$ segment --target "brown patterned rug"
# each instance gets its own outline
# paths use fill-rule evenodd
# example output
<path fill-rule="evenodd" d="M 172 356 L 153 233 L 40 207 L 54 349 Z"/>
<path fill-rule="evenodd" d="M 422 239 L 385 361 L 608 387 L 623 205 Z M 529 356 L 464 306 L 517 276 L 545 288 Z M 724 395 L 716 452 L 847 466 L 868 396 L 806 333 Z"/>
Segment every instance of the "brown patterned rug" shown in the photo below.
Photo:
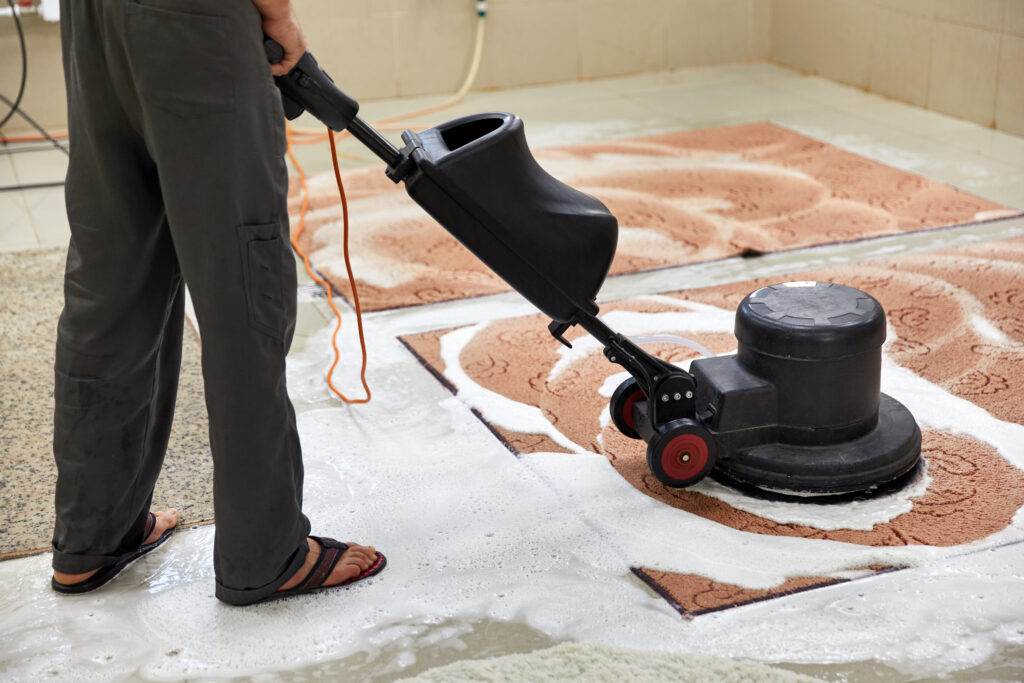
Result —
<path fill-rule="evenodd" d="M 955 546 L 983 540 L 1006 528 L 1024 503 L 1024 474 L 990 445 L 958 429 L 957 433 L 925 429 L 923 449 L 928 479 L 919 480 L 908 511 L 864 529 L 829 529 L 774 521 L 705 491 L 665 489 L 647 470 L 645 444 L 623 437 L 607 420 L 608 395 L 621 378 L 578 327 L 567 336 L 579 340 L 576 351 L 566 351 L 546 333 L 546 319 L 538 315 L 496 321 L 468 328 L 419 334 L 402 339 L 426 366 L 454 390 L 467 381 L 515 402 L 539 409 L 546 423 L 533 434 L 501 428 L 501 414 L 481 416 L 514 453 L 573 452 L 573 446 L 604 454 L 628 484 L 663 503 L 738 530 L 760 534 L 825 539 L 869 546 Z M 853 285 L 876 296 L 888 312 L 892 333 L 886 352 L 889 359 L 935 386 L 927 388 L 940 397 L 943 391 L 975 403 L 999 421 L 1024 424 L 1024 238 L 976 245 L 952 251 L 912 255 L 771 280 L 827 280 Z M 760 280 L 660 296 L 641 297 L 608 305 L 601 311 L 611 325 L 628 333 L 676 333 L 696 339 L 720 354 L 736 349 L 729 324 L 742 297 L 770 281 Z M 673 574 L 635 566 L 634 572 L 688 616 L 828 585 L 851 577 L 797 576 L 769 590 L 750 590 L 693 574 Z M 677 363 L 695 355 L 678 346 L 651 346 L 662 357 Z M 897 568 L 877 566 L 863 568 L 864 575 Z M 458 373 L 445 364 L 458 358 Z"/>
<path fill-rule="evenodd" d="M 63 277 L 66 250 L 0 253 L 0 385 L 0 561 L 49 550 L 54 521 L 54 490 L 57 474 L 52 451 L 53 427 L 53 369 L 58 317 L 63 305 Z M 186 325 L 177 407 L 166 458 L 154 497 L 155 508 L 178 507 L 186 524 L 196 524 L 213 519 L 212 462 L 208 444 L 208 428 L 197 335 Z"/>
<path fill-rule="evenodd" d="M 538 159 L 553 175 L 600 198 L 619 217 L 621 228 L 618 252 L 610 273 L 618 275 L 734 256 L 748 255 L 984 221 L 1021 213 L 953 188 L 882 164 L 769 123 L 760 123 L 537 151 Z M 377 168 L 345 174 L 352 215 L 352 253 L 364 310 L 374 311 L 491 294 L 509 290 L 503 282 L 420 209 Z M 316 266 L 342 294 L 350 291 L 340 251 L 340 213 L 333 173 L 310 179 L 311 212 L 301 244 Z M 293 226 L 301 203 L 297 186 L 290 195 Z"/>

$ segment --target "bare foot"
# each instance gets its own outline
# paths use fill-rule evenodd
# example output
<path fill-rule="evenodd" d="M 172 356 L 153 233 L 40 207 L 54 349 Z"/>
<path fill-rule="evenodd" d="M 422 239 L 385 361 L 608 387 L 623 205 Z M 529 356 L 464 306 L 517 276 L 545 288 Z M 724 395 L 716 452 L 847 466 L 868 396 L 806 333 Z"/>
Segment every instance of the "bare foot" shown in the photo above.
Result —
<path fill-rule="evenodd" d="M 332 572 L 324 582 L 323 587 L 335 586 L 358 576 L 372 567 L 377 559 L 377 553 L 374 548 L 355 544 L 348 544 L 348 548 L 343 554 Z M 285 591 L 295 587 L 309 575 L 316 563 L 322 550 L 320 545 L 311 538 L 306 538 L 309 549 L 303 564 L 287 582 L 280 587 L 278 591 Z"/>
<path fill-rule="evenodd" d="M 150 534 L 144 541 L 144 545 L 156 542 L 167 530 L 177 526 L 179 519 L 179 513 L 175 508 L 166 511 L 154 512 L 156 518 L 154 526 Z M 94 575 L 99 569 L 79 574 L 67 574 L 62 572 L 54 571 L 53 575 L 56 581 L 64 585 L 74 585 L 85 581 Z"/>

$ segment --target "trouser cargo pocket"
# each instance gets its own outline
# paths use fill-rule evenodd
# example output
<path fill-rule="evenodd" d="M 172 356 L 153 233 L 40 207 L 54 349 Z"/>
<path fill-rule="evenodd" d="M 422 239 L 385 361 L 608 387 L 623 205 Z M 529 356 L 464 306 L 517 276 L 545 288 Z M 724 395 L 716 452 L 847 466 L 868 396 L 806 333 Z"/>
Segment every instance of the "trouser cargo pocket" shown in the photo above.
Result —
<path fill-rule="evenodd" d="M 285 298 L 284 277 L 286 260 L 292 257 L 281 235 L 281 226 L 277 223 L 241 226 L 239 230 L 243 259 L 243 269 L 250 326 L 277 339 L 283 339 L 287 325 L 287 306 Z"/>

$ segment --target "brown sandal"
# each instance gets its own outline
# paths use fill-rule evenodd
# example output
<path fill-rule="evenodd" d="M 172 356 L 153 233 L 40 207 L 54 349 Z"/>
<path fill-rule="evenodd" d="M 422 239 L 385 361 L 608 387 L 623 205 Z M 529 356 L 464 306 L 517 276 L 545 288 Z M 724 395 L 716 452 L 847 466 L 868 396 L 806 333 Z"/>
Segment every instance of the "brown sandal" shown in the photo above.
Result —
<path fill-rule="evenodd" d="M 157 540 L 151 543 L 141 545 L 137 550 L 124 556 L 114 563 L 102 567 L 88 579 L 72 584 L 64 584 L 51 577 L 51 586 L 55 592 L 67 595 L 82 594 L 96 590 L 112 580 L 129 565 L 146 554 L 154 550 L 170 538 L 176 527 L 170 527 Z M 147 518 L 143 539 L 147 538 L 151 534 L 157 523 L 156 515 L 150 511 Z"/>
<path fill-rule="evenodd" d="M 255 602 L 260 603 L 344 587 L 379 574 L 387 566 L 387 558 L 381 553 L 377 551 L 375 563 L 362 573 L 341 583 L 328 586 L 323 585 L 335 568 L 348 548 L 348 544 L 342 543 L 330 538 L 310 536 L 322 548 L 316 563 L 302 581 L 293 588 L 283 591 L 279 591 Z"/>

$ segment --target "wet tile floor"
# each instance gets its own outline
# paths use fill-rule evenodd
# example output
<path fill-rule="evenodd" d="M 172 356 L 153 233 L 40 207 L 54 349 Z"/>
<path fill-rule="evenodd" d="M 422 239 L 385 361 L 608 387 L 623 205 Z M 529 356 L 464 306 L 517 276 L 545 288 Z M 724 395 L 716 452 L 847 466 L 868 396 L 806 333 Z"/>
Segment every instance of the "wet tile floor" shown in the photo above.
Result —
<path fill-rule="evenodd" d="M 321 675 L 390 681 L 449 661 L 532 650 L 570 638 L 761 659 L 834 680 L 910 680 L 960 669 L 958 680 L 986 677 L 1009 681 L 1024 675 L 1024 629 L 1012 616 L 1024 614 L 1024 594 L 1012 586 L 1024 570 L 1024 551 L 1016 546 L 873 580 L 874 598 L 865 602 L 857 587 L 838 587 L 735 610 L 735 614 L 682 623 L 604 553 L 602 540 L 572 515 L 539 518 L 523 548 L 514 527 L 535 511 L 517 509 L 513 494 L 536 496 L 533 508 L 546 508 L 536 472 L 521 472 L 483 428 L 391 340 L 399 334 L 530 312 L 514 293 L 369 316 L 371 378 L 379 399 L 364 409 L 340 409 L 327 397 L 321 377 L 329 315 L 308 281 L 301 286 L 299 328 L 288 371 L 307 452 L 307 507 L 314 521 L 393 550 L 390 573 L 339 600 L 297 601 L 247 616 L 214 604 L 209 563 L 210 529 L 188 531 L 161 555 L 138 564 L 103 595 L 63 604 L 45 590 L 45 556 L 0 564 L 0 670 L 18 679 L 83 677 L 162 679 L 271 673 L 293 681 Z M 415 128 L 478 110 L 508 110 L 523 116 L 534 147 L 766 120 L 1011 206 L 1024 207 L 1024 140 L 765 63 L 691 69 L 639 76 L 474 94 L 451 111 L 414 121 Z M 718 283 L 961 243 L 1024 234 L 1024 219 L 691 266 L 615 278 L 601 292 L 604 300 Z M 60 187 L 0 193 L 0 251 L 65 246 L 69 237 Z M 58 181 L 67 166 L 60 152 L 46 150 L 0 155 L 0 185 Z M 458 507 L 449 497 L 466 491 L 441 481 L 462 470 L 475 484 L 462 517 L 488 516 L 491 535 L 514 546 L 479 547 L 470 537 L 485 527 L 457 522 L 431 506 Z M 367 102 L 362 112 L 368 120 L 418 108 L 436 99 Z M 923 585 L 935 610 L 894 614 L 895 606 Z M 347 325 L 341 382 L 356 387 L 356 347 Z M 328 170 L 328 155 L 322 145 L 298 150 L 309 173 Z M 618 577 L 613 584 L 631 600 L 597 593 L 586 580 L 601 572 Z M 349 140 L 340 145 L 348 168 L 373 165 L 367 154 Z M 407 451 L 423 459 L 418 475 L 393 473 Z M 978 603 L 966 618 L 948 613 L 939 605 L 960 600 Z M 496 557 L 491 575 L 468 569 L 455 552 L 486 564 Z M 410 535 L 422 535 L 439 558 L 406 541 Z M 512 563 L 532 589 L 508 581 Z M 541 610 L 533 602 L 545 594 L 553 605 Z M 546 564 L 534 560 L 538 552 L 555 558 Z M 446 519 L 457 531 L 431 526 Z M 313 619 L 305 613 L 336 606 Z M 596 604 L 579 607 L 580 595 Z M 841 633 L 860 628 L 859 638 Z M 621 630 L 606 625 L 619 618 Z"/>

